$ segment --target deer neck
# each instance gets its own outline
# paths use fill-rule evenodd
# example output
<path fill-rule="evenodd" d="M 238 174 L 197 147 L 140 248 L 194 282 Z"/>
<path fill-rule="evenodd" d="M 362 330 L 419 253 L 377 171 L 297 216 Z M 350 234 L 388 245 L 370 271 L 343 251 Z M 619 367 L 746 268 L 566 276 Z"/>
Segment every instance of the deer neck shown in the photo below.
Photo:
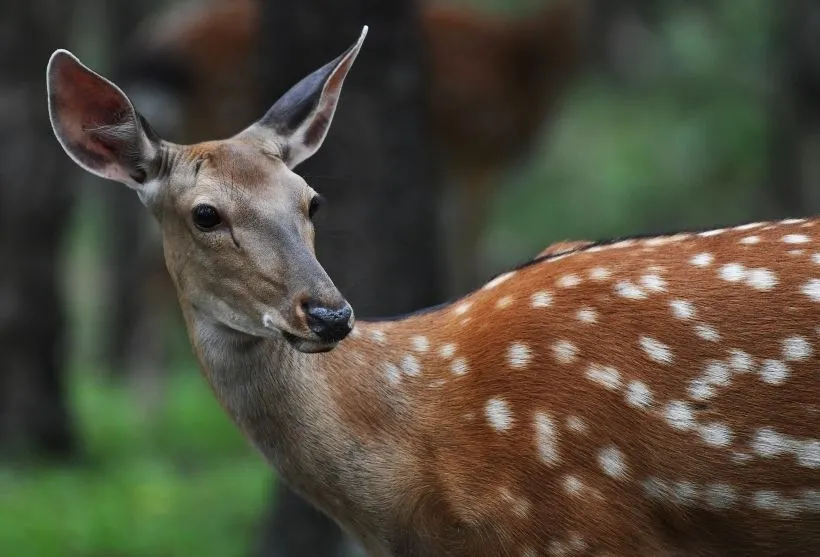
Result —
<path fill-rule="evenodd" d="M 361 536 L 374 531 L 388 532 L 392 526 L 385 521 L 399 505 L 396 497 L 405 497 L 410 492 L 396 487 L 413 482 L 418 458 L 409 448 L 414 437 L 409 412 L 410 400 L 385 387 L 384 372 L 377 364 L 384 356 L 384 349 L 361 330 L 373 329 L 371 324 L 358 324 L 356 333 L 330 352 L 319 354 L 301 354 L 281 338 L 257 338 L 232 330 L 188 307 L 183 309 L 190 337 L 202 369 L 221 404 L 244 433 L 291 486 L 331 516 L 350 518 L 353 523 L 344 525 Z"/>

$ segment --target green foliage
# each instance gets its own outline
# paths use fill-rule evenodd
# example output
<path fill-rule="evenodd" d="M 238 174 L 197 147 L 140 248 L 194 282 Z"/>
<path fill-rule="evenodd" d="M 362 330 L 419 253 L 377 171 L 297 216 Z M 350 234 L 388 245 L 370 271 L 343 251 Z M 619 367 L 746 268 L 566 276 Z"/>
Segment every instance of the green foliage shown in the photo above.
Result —
<path fill-rule="evenodd" d="M 246 442 L 218 406 L 199 373 L 191 369 L 169 376 L 165 397 L 158 409 L 141 409 L 138 398 L 127 389 L 109 386 L 89 374 L 75 374 L 72 397 L 87 455 L 83 462 L 68 468 L 0 469 L 0 555 L 51 557 L 208 557 L 246 557 L 255 539 L 262 510 L 270 495 L 272 476 L 261 458 Z"/>
<path fill-rule="evenodd" d="M 494 272 L 533 256 L 551 242 L 570 239 L 595 239 L 639 233 L 665 232 L 677 229 L 716 226 L 757 218 L 766 212 L 769 126 L 766 102 L 770 87 L 769 48 L 770 6 L 762 0 L 729 0 L 706 9 L 702 5 L 668 1 L 659 24 L 645 37 L 629 76 L 618 84 L 589 72 L 569 92 L 527 164 L 506 176 L 498 191 L 492 222 L 484 240 L 488 271 Z"/>

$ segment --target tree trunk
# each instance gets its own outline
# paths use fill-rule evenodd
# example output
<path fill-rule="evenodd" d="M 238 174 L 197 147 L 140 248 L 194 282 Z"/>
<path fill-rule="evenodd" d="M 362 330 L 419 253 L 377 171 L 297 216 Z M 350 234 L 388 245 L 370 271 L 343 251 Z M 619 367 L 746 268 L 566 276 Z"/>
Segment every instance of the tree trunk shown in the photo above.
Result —
<path fill-rule="evenodd" d="M 107 181 L 99 180 L 99 193 L 104 209 L 106 235 L 103 247 L 105 267 L 108 274 L 109 296 L 102 356 L 113 377 L 154 381 L 167 362 L 167 337 L 157 331 L 167 328 L 168 308 L 176 312 L 176 299 L 168 296 L 174 289 L 163 265 L 156 263 L 161 256 L 158 227 L 152 216 L 146 212 L 133 191 Z M 106 10 L 105 19 L 110 30 L 106 38 L 108 57 L 105 61 L 105 74 L 122 86 L 123 53 L 128 52 L 128 41 L 145 18 L 167 2 L 163 0 L 120 0 L 100 6 Z M 133 377 L 146 374 L 147 378 Z"/>
<path fill-rule="evenodd" d="M 0 344 L 4 353 L 0 370 L 0 452 L 9 457 L 65 458 L 72 455 L 77 446 L 67 408 L 65 387 L 64 310 L 59 292 L 61 242 L 71 215 L 72 201 L 73 164 L 60 148 L 51 130 L 47 115 L 45 69 L 50 54 L 56 48 L 65 46 L 70 5 L 63 0 L 32 0 L 24 2 L 4 2 L 0 8 L 0 62 L 3 69 L 0 85 L 0 258 L 4 262 L 0 279 Z"/>
<path fill-rule="evenodd" d="M 816 186 L 820 181 L 820 4 L 815 0 L 792 0 L 778 4 L 775 9 L 777 17 L 773 43 L 773 68 L 776 85 L 770 106 L 772 133 L 770 168 L 770 196 L 774 202 L 774 211 L 764 216 L 768 218 L 806 215 L 820 210 L 820 195 Z"/>
<path fill-rule="evenodd" d="M 266 85 L 264 98 L 271 103 L 306 74 L 337 56 L 355 40 L 364 24 L 370 25 L 369 35 L 347 79 L 332 127 L 321 151 L 297 169 L 329 202 L 317 215 L 317 256 L 360 317 L 383 316 L 405 312 L 440 302 L 444 288 L 437 210 L 439 192 L 426 123 L 424 99 L 425 62 L 420 39 L 418 4 L 415 0 L 350 0 L 334 2 L 315 0 L 268 0 L 263 12 L 262 77 Z M 280 485 L 265 530 L 260 554 L 266 557 L 327 557 L 345 554 L 339 527 Z"/>
<path fill-rule="evenodd" d="M 592 53 L 593 59 L 599 70 L 612 79 L 619 81 L 629 81 L 633 75 L 641 73 L 652 54 L 648 51 L 651 41 L 649 34 L 658 21 L 660 8 L 658 0 L 593 0 Z"/>

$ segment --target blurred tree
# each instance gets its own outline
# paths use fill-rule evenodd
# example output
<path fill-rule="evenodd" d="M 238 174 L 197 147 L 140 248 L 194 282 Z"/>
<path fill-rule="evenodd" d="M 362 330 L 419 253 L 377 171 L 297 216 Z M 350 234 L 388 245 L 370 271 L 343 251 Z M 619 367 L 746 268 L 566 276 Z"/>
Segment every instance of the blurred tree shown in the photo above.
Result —
<path fill-rule="evenodd" d="M 32 0 L 25 2 L 3 2 L 0 6 L 0 58 L 3 71 L 0 81 L 0 148 L 0 256 L 4 264 L 0 276 L 0 344 L 4 353 L 0 372 L 0 452 L 8 456 L 33 456 L 62 459 L 72 455 L 77 445 L 67 407 L 65 386 L 64 309 L 59 293 L 61 240 L 71 217 L 73 164 L 60 148 L 52 133 L 47 114 L 45 68 L 51 51 L 65 45 L 70 4 L 62 0 Z"/>
<path fill-rule="evenodd" d="M 647 52 L 652 29 L 657 23 L 660 16 L 660 0 L 594 0 L 593 5 L 592 30 L 592 54 L 599 69 L 612 79 L 626 79 L 635 74 L 647 70 L 645 66 L 652 53 Z"/>
<path fill-rule="evenodd" d="M 266 102 L 272 102 L 310 71 L 330 61 L 352 43 L 366 23 L 372 28 L 347 81 L 335 119 L 324 145 L 318 154 L 297 169 L 328 201 L 328 206 L 317 214 L 317 256 L 360 317 L 402 313 L 442 301 L 445 269 L 440 263 L 440 241 L 437 202 L 440 193 L 424 116 L 424 86 L 426 64 L 421 45 L 418 8 L 416 0 L 348 0 L 333 2 L 318 0 L 267 0 L 263 9 L 262 76 L 266 84 Z M 261 553 L 265 557 L 289 557 L 299 555 L 326 557 L 343 553 L 340 529 L 281 485 L 270 518 L 266 523 Z"/>
<path fill-rule="evenodd" d="M 156 252 L 159 243 L 146 229 L 160 233 L 151 216 L 144 211 L 136 195 L 126 188 L 114 187 L 108 182 L 94 180 L 99 183 L 101 200 L 104 206 L 105 226 L 109 231 L 105 238 L 104 246 L 105 268 L 109 274 L 109 294 L 102 346 L 102 358 L 114 377 L 123 378 L 128 371 L 149 376 L 130 378 L 153 381 L 158 370 L 152 368 L 159 362 L 168 361 L 163 356 L 168 347 L 160 342 L 165 338 L 144 329 L 162 328 L 167 315 L 166 306 L 176 302 L 163 295 L 172 292 L 170 278 L 163 267 L 150 265 L 155 260 L 145 252 Z M 128 38 L 133 36 L 134 31 L 152 12 L 170 0 L 116 0 L 103 5 L 108 32 L 105 38 L 107 56 L 100 68 L 118 84 L 122 84 L 125 58 L 131 53 Z M 159 302 L 156 308 L 141 308 L 138 304 L 151 297 L 144 294 L 148 288 L 161 293 L 153 298 Z"/>
<path fill-rule="evenodd" d="M 815 0 L 794 0 L 777 4 L 773 45 L 774 93 L 771 98 L 770 110 L 772 131 L 771 138 L 770 183 L 771 195 L 776 205 L 774 216 L 801 216 L 820 210 L 820 194 L 816 186 L 820 181 L 820 3 Z"/>

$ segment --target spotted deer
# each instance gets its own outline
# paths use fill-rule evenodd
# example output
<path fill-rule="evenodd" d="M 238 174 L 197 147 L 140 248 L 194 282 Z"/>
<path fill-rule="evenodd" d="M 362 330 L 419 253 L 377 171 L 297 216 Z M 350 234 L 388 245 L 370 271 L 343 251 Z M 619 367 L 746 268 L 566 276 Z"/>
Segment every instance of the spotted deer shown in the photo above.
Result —
<path fill-rule="evenodd" d="M 343 85 L 366 35 L 366 26 L 357 42 L 342 55 L 301 80 L 252 125 L 228 139 L 185 146 L 160 140 L 120 89 L 62 49 L 54 53 L 47 66 L 49 112 L 56 137 L 70 157 L 89 172 L 132 187 L 160 224 L 166 261 L 201 369 L 225 411 L 288 484 L 355 536 L 372 556 L 532 557 L 537 556 L 820 556 L 820 219 L 797 219 L 617 241 L 564 243 L 449 304 L 390 319 L 360 321 L 314 256 L 312 218 L 322 199 L 293 169 L 322 145 Z"/>

